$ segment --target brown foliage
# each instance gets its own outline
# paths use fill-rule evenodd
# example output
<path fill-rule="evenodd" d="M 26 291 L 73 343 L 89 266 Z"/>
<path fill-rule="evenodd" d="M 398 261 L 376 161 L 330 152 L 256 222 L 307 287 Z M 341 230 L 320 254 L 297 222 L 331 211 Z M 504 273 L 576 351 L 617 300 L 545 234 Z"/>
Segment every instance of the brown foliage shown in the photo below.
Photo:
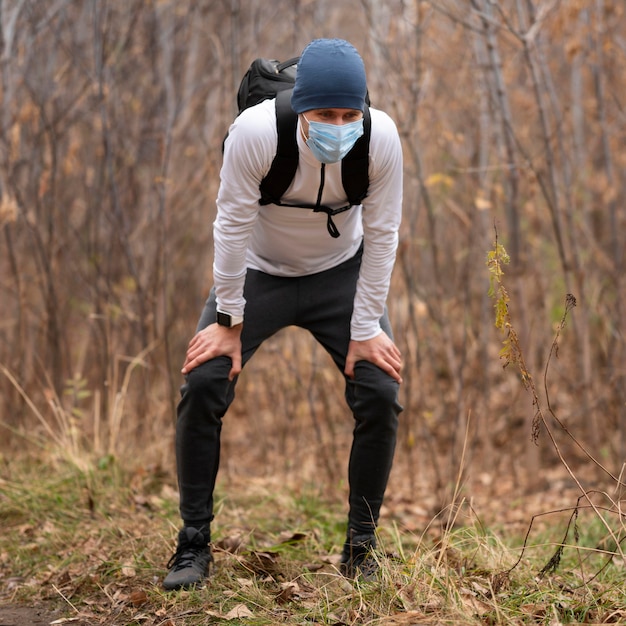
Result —
<path fill-rule="evenodd" d="M 621 0 L 598 3 L 533 0 L 410 2 L 248 2 L 245 11 L 232 11 L 228 2 L 172 2 L 76 3 L 63 1 L 0 3 L 0 314 L 0 413 L 5 447 L 21 447 L 47 433 L 44 424 L 97 453 L 171 458 L 172 423 L 183 354 L 211 280 L 211 229 L 223 138 L 235 110 L 235 90 L 241 75 L 254 56 L 292 57 L 314 36 L 338 35 L 352 40 L 365 56 L 373 104 L 388 111 L 398 123 L 405 149 L 405 219 L 389 305 L 398 343 L 405 354 L 404 415 L 398 457 L 409 471 L 402 476 L 409 484 L 417 472 L 431 472 L 440 488 L 458 473 L 458 454 L 468 433 L 466 465 L 492 472 L 506 468 L 521 479 L 533 463 L 555 460 L 548 447 L 530 443 L 531 403 L 513 372 L 502 370 L 498 356 L 501 344 L 487 290 L 486 252 L 492 248 L 494 222 L 511 257 L 508 280 L 511 314 L 529 370 L 542 372 L 567 293 L 574 294 L 579 304 L 562 339 L 561 359 L 553 368 L 551 396 L 554 410 L 618 474 L 626 449 L 624 317 L 624 33 L 626 12 Z M 243 375 L 225 444 L 246 452 L 225 460 L 226 471 L 290 471 L 306 477 L 336 476 L 351 433 L 339 379 L 329 360 L 302 334 L 286 332 L 270 343 Z"/>

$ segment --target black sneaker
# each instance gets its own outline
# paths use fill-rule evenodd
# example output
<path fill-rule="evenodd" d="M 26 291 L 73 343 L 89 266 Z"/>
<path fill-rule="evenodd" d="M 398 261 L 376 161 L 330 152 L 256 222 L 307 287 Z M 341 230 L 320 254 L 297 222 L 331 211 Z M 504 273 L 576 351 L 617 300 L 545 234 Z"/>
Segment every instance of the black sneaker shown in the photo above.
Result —
<path fill-rule="evenodd" d="M 375 536 L 371 534 L 350 534 L 344 545 L 339 568 L 341 574 L 348 578 L 354 578 L 359 577 L 365 581 L 370 581 L 376 578 L 379 568 L 378 562 L 373 554 L 376 544 Z"/>
<path fill-rule="evenodd" d="M 208 574 L 210 564 L 213 559 L 207 537 L 202 531 L 192 527 L 184 527 L 179 533 L 177 550 L 166 565 L 170 570 L 163 582 L 163 587 L 167 590 L 186 589 L 196 586 L 201 583 Z"/>

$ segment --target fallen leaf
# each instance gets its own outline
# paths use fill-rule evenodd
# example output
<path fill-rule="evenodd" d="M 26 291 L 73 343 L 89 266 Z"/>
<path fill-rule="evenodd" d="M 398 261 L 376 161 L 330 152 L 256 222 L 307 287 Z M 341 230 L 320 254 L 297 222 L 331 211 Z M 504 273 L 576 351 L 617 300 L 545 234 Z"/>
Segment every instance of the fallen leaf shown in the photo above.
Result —
<path fill-rule="evenodd" d="M 275 596 L 275 600 L 279 603 L 282 604 L 286 603 L 291 600 L 298 595 L 299 587 L 297 583 L 291 582 L 281 584 L 282 590 Z"/>
<path fill-rule="evenodd" d="M 243 537 L 240 535 L 230 535 L 222 539 L 215 544 L 216 547 L 227 552 L 235 554 L 240 550 L 243 544 Z"/>
<path fill-rule="evenodd" d="M 324 567 L 325 566 L 321 563 L 306 563 L 302 566 L 309 571 L 314 572 L 318 571 Z"/>
<path fill-rule="evenodd" d="M 130 563 L 126 563 L 122 565 L 121 570 L 122 575 L 126 576 L 127 577 L 135 577 L 136 575 L 136 571 L 135 567 L 131 564 Z"/>
<path fill-rule="evenodd" d="M 273 576 L 279 572 L 278 562 L 279 558 L 278 554 L 269 552 L 251 551 L 241 560 L 242 565 L 253 572 L 257 574 Z"/>
<path fill-rule="evenodd" d="M 244 604 L 238 604 L 225 615 L 223 619 L 229 620 L 247 618 L 253 617 L 253 614 L 248 607 Z"/>
<path fill-rule="evenodd" d="M 130 600 L 131 604 L 135 607 L 139 607 L 143 605 L 148 601 L 148 597 L 145 591 L 141 590 L 137 590 L 130 593 Z"/>
<path fill-rule="evenodd" d="M 301 542 L 307 538 L 307 534 L 300 532 L 291 533 L 289 532 L 285 532 L 280 534 L 279 541 L 280 544 L 291 544 Z"/>

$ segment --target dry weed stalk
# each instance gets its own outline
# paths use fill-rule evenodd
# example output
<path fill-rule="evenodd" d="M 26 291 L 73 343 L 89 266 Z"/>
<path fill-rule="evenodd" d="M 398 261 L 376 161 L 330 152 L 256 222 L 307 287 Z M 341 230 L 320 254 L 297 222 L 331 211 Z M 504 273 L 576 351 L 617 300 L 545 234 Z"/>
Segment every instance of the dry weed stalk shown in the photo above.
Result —
<path fill-rule="evenodd" d="M 608 512 L 616 514 L 621 521 L 622 517 L 618 504 L 606 493 L 601 494 L 612 503 L 609 508 L 596 505 L 590 496 L 600 492 L 586 489 L 568 462 L 556 440 L 547 416 L 551 417 L 591 462 L 605 473 L 615 482 L 617 487 L 623 487 L 624 483 L 601 464 L 571 432 L 553 410 L 547 384 L 550 363 L 553 355 L 558 356 L 559 339 L 569 313 L 576 305 L 576 298 L 571 294 L 566 295 L 564 312 L 558 325 L 549 353 L 543 375 L 545 402 L 545 410 L 538 393 L 532 374 L 526 366 L 522 348 L 511 318 L 509 305 L 510 299 L 503 282 L 503 266 L 509 262 L 509 256 L 504 247 L 498 241 L 496 228 L 494 248 L 488 252 L 487 261 L 490 278 L 489 294 L 495 301 L 495 326 L 507 333 L 500 354 L 506 368 L 510 363 L 517 367 L 524 387 L 531 395 L 535 412 L 533 417 L 531 435 L 533 442 L 537 445 L 542 425 L 561 463 L 582 493 L 575 506 L 563 540 L 548 563 L 541 571 L 541 576 L 555 571 L 559 564 L 571 526 L 574 522 L 574 540 L 578 542 L 578 534 L 576 523 L 581 508 L 587 508 L 593 511 L 604 526 L 615 547 L 610 553 L 609 560 L 618 555 L 624 562 L 626 558 L 621 546 L 621 540 L 601 513 Z M 507 573 L 513 570 L 521 561 L 534 521 L 538 516 L 533 516 L 523 546 L 519 559 Z"/>

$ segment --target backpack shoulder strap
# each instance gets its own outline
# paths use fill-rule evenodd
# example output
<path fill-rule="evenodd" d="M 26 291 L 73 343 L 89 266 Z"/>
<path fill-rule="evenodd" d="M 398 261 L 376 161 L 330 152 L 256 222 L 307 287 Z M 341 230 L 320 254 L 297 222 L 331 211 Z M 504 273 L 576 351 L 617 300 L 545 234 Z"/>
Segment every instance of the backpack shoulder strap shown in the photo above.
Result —
<path fill-rule="evenodd" d="M 342 162 L 342 183 L 347 196 L 348 200 L 351 205 L 359 205 L 367 195 L 369 184 L 369 175 L 368 171 L 369 163 L 369 148 L 371 132 L 371 119 L 368 105 L 366 105 L 364 110 L 363 123 L 364 131 L 362 135 L 351 150 L 344 158 Z"/>
<path fill-rule="evenodd" d="M 299 159 L 299 155 L 296 137 L 297 121 L 297 114 L 292 110 L 290 102 L 291 90 L 283 90 L 276 94 L 276 119 L 278 139 L 276 154 L 272 162 L 270 169 L 260 184 L 261 197 L 259 201 L 260 205 L 279 204 L 282 197 L 290 185 L 295 175 Z"/>

